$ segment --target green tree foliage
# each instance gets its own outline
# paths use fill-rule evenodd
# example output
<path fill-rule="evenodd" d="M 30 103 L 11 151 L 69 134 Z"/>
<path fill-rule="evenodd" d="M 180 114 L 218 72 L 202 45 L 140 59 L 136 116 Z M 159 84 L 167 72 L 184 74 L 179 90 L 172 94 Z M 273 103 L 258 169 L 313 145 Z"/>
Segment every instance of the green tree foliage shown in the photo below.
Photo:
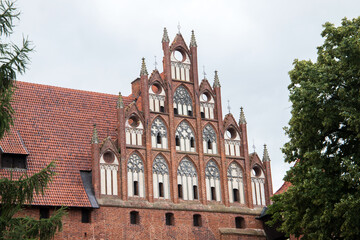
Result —
<path fill-rule="evenodd" d="M 284 146 L 282 150 L 285 155 L 285 161 L 290 163 L 299 160 L 287 173 L 284 179 L 292 184 L 287 192 L 273 197 L 274 204 L 270 206 L 269 213 L 273 215 L 272 224 L 278 221 L 282 221 L 281 230 L 289 235 L 303 236 L 302 240 L 311 239 L 360 239 L 360 17 L 352 20 L 343 19 L 341 26 L 337 27 L 330 23 L 325 23 L 322 35 L 325 39 L 324 44 L 318 48 L 318 55 L 317 62 L 294 60 L 294 69 L 289 72 L 291 80 L 289 88 L 292 105 L 292 115 L 288 128 L 284 128 L 290 140 Z"/>
<path fill-rule="evenodd" d="M 0 0 L 0 5 L 0 79 L 0 139 L 6 131 L 8 131 L 13 123 L 12 117 L 13 109 L 11 106 L 11 100 L 14 89 L 14 81 L 17 73 L 23 74 L 29 61 L 28 53 L 33 50 L 28 39 L 24 38 L 20 47 L 10 41 L 10 37 L 13 32 L 14 20 L 19 19 L 19 13 L 15 7 L 13 2 Z"/>
<path fill-rule="evenodd" d="M 61 208 L 55 211 L 50 218 L 37 220 L 29 217 L 21 217 L 16 215 L 23 208 L 25 204 L 28 205 L 33 201 L 34 194 L 44 194 L 44 191 L 54 175 L 54 164 L 53 162 L 39 172 L 29 177 L 25 174 L 15 181 L 11 179 L 5 178 L 0 179 L 0 197 L 1 201 L 0 208 L 0 240 L 11 239 L 42 239 L 40 240 L 50 239 L 54 236 L 56 232 L 62 230 L 62 218 L 66 213 L 65 208 Z"/>

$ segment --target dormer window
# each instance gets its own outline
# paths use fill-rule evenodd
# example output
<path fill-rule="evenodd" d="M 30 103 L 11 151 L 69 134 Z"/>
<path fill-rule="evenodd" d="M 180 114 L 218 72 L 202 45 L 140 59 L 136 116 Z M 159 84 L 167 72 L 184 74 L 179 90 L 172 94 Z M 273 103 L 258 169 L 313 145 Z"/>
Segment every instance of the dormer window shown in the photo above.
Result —
<path fill-rule="evenodd" d="M 16 169 L 26 169 L 27 167 L 27 155 L 21 154 L 2 153 L 1 156 L 1 168 Z"/>

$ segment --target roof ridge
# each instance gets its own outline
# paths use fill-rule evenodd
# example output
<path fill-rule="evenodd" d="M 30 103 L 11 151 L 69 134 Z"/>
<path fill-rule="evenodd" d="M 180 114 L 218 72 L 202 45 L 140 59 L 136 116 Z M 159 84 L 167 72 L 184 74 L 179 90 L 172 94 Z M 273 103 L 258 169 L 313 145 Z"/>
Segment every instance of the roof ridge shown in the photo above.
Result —
<path fill-rule="evenodd" d="M 76 89 L 64 87 L 59 86 L 55 86 L 46 84 L 34 83 L 22 81 L 16 80 L 15 83 L 15 87 L 18 83 L 26 85 L 32 85 L 48 87 L 61 90 L 67 90 L 77 92 L 89 93 L 108 96 L 118 97 L 118 94 L 114 94 L 98 92 L 87 90 Z M 122 97 L 127 100 L 131 100 L 134 98 L 130 97 L 132 94 L 127 95 L 129 96 L 124 96 Z"/>

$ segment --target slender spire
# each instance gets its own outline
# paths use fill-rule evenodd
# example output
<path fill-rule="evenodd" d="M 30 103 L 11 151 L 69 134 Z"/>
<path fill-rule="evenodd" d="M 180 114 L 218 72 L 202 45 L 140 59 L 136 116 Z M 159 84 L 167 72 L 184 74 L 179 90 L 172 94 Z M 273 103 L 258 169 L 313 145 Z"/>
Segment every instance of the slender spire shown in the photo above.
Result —
<path fill-rule="evenodd" d="M 93 133 L 91 141 L 92 144 L 97 143 L 99 142 L 98 137 L 97 129 L 96 128 L 96 124 L 94 124 L 93 127 Z"/>
<path fill-rule="evenodd" d="M 119 92 L 119 94 L 117 104 L 117 108 L 119 109 L 120 108 L 124 108 L 124 104 L 123 99 L 121 92 Z"/>
<path fill-rule="evenodd" d="M 263 162 L 265 162 L 270 161 L 269 152 L 268 154 L 267 146 L 268 145 L 264 144 L 264 149 L 263 158 Z"/>
<path fill-rule="evenodd" d="M 219 80 L 218 73 L 218 71 L 215 71 L 214 81 L 213 85 L 214 89 L 216 87 L 221 87 Z"/>
<path fill-rule="evenodd" d="M 197 47 L 197 45 L 195 37 L 194 30 L 192 30 L 191 40 L 190 43 L 190 47 Z"/>
<path fill-rule="evenodd" d="M 169 38 L 168 33 L 166 28 L 164 28 L 162 42 L 169 42 Z"/>
<path fill-rule="evenodd" d="M 239 124 L 246 124 L 247 123 L 246 120 L 245 115 L 243 109 L 243 107 L 241 107 L 240 110 L 240 115 Z"/>
<path fill-rule="evenodd" d="M 148 75 L 148 74 L 145 62 L 145 58 L 142 58 L 142 63 L 141 67 L 140 76 Z"/>

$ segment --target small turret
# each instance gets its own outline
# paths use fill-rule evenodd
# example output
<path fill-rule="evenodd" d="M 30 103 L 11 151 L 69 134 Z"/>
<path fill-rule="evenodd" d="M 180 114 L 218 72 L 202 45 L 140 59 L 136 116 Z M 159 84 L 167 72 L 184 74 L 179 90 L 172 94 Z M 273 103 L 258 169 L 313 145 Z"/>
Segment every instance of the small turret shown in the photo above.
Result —
<path fill-rule="evenodd" d="M 243 107 L 241 107 L 240 110 L 240 114 L 239 125 L 244 124 L 248 123 L 246 121 L 245 115 L 243 109 Z"/>
<path fill-rule="evenodd" d="M 93 133 L 91 141 L 92 144 L 96 144 L 99 143 L 97 130 L 96 128 L 96 124 L 94 124 L 93 127 Z"/>
<path fill-rule="evenodd" d="M 166 28 L 164 28 L 162 40 L 162 42 L 169 42 L 169 38 L 168 33 Z"/>
<path fill-rule="evenodd" d="M 145 58 L 142 58 L 142 63 L 141 67 L 140 76 L 147 76 L 148 74 L 145 62 Z"/>
<path fill-rule="evenodd" d="M 267 145 L 265 143 L 264 145 L 263 160 L 263 162 L 269 162 L 270 160 L 269 154 L 267 149 Z"/>
<path fill-rule="evenodd" d="M 194 34 L 194 30 L 192 30 L 192 32 L 190 44 L 190 48 L 193 47 L 197 47 L 196 39 Z"/>
<path fill-rule="evenodd" d="M 215 71 L 214 81 L 213 86 L 213 88 L 217 87 L 221 87 L 218 75 L 218 71 Z"/>
<path fill-rule="evenodd" d="M 124 104 L 123 99 L 120 91 L 119 94 L 119 95 L 117 103 L 117 108 L 119 109 L 120 108 L 124 108 Z"/>

